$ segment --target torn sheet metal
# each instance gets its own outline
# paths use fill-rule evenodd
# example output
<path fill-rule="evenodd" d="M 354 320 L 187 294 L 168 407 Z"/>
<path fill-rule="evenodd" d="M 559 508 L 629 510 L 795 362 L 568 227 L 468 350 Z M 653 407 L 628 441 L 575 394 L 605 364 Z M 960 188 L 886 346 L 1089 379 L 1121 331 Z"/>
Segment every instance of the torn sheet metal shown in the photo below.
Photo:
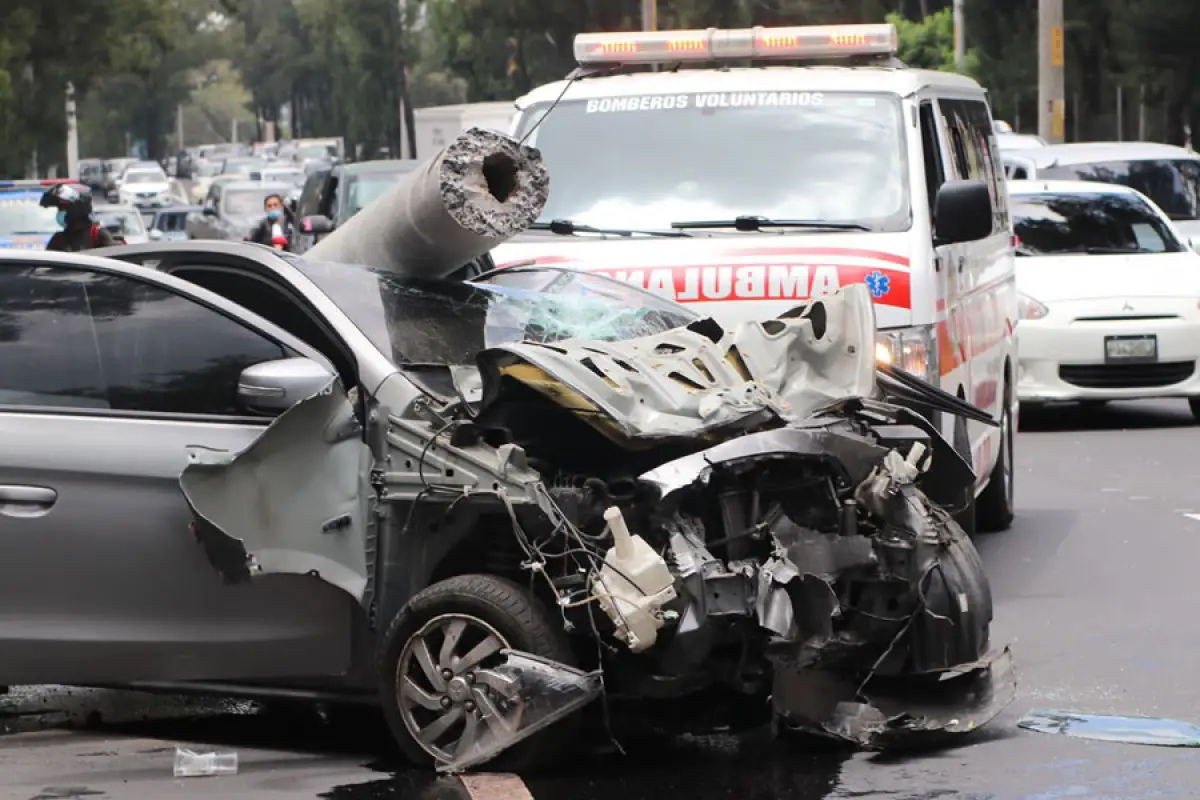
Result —
<path fill-rule="evenodd" d="M 864 286 L 854 285 L 808 305 L 801 316 L 742 324 L 728 331 L 706 319 L 656 335 L 616 342 L 565 340 L 548 345 L 525 342 L 500 345 L 486 354 L 497 374 L 504 360 L 528 363 L 596 406 L 627 439 L 693 436 L 758 414 L 798 419 L 831 402 L 849 396 L 872 396 L 875 388 L 874 321 L 872 301 Z M 607 434 L 609 426 L 596 426 Z M 590 414 L 584 420 L 596 425 Z"/>
<path fill-rule="evenodd" d="M 898 682 L 875 678 L 862 690 L 844 675 L 817 671 L 790 673 L 777 671 L 772 701 L 783 729 L 834 738 L 867 750 L 882 751 L 940 746 L 957 737 L 969 734 L 996 718 L 1016 697 L 1017 675 L 1010 651 L 1007 647 L 981 660 L 947 673 L 938 680 Z"/>
<path fill-rule="evenodd" d="M 469 716 L 453 759 L 438 766 L 440 772 L 459 772 L 487 762 L 497 755 L 587 705 L 603 692 L 603 683 L 599 673 L 588 673 L 529 653 L 505 649 L 501 651 L 503 662 L 481 673 L 478 686 L 472 690 L 476 708 Z"/>
<path fill-rule="evenodd" d="M 1193 748 L 1200 748 L 1200 726 L 1185 721 L 1137 716 L 1097 715 L 1058 710 L 1033 709 L 1016 723 L 1022 729 L 1083 739 L 1155 746 Z"/>
<path fill-rule="evenodd" d="M 195 447 L 188 450 L 189 464 L 180 476 L 180 486 L 195 518 L 194 531 L 215 568 L 229 584 L 247 581 L 257 573 L 281 573 L 318 576 L 361 601 L 367 581 L 366 542 L 370 496 L 369 475 L 371 457 L 347 394 L 336 379 L 321 392 L 296 404 L 273 421 L 244 451 L 231 453 Z"/>

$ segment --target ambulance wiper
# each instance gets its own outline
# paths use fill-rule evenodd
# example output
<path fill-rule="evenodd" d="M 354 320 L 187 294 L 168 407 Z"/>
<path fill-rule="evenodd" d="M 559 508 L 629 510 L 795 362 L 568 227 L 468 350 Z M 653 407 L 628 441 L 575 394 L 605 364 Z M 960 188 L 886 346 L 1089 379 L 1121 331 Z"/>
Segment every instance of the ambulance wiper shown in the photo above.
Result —
<path fill-rule="evenodd" d="M 555 219 L 548 222 L 536 222 L 529 226 L 529 230 L 541 230 L 548 231 L 557 235 L 569 236 L 584 233 L 620 236 L 628 236 L 639 235 L 678 238 L 691 236 L 691 234 L 678 230 L 621 229 L 595 227 L 590 225 L 578 224 L 568 219 Z"/>
<path fill-rule="evenodd" d="M 774 220 L 759 216 L 739 216 L 732 219 L 718 220 L 701 220 L 673 222 L 670 227 L 681 230 L 710 228 L 725 229 L 733 229 L 744 232 L 753 232 L 771 228 L 785 228 L 872 231 L 870 227 L 859 223 L 834 221 L 804 220 Z"/>

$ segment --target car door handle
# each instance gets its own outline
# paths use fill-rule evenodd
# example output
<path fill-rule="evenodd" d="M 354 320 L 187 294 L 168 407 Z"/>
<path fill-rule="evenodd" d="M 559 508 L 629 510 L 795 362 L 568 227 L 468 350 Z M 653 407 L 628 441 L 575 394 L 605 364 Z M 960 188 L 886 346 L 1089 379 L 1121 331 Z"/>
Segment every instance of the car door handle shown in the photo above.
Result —
<path fill-rule="evenodd" d="M 48 512 L 57 500 L 57 492 L 51 488 L 45 487 L 22 485 L 0 485 L 0 514 L 15 517 L 24 517 L 39 516 Z"/>

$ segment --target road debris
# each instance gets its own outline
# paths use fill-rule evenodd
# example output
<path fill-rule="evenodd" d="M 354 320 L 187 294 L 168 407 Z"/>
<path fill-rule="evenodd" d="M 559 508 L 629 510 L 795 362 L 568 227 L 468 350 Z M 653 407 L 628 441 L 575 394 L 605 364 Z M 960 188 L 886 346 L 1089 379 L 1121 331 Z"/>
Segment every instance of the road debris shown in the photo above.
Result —
<path fill-rule="evenodd" d="M 1059 710 L 1033 709 L 1018 721 L 1018 727 L 1037 732 L 1069 736 L 1074 738 L 1156 746 L 1184 748 L 1200 748 L 1200 725 L 1178 720 L 1138 716 L 1098 715 Z"/>

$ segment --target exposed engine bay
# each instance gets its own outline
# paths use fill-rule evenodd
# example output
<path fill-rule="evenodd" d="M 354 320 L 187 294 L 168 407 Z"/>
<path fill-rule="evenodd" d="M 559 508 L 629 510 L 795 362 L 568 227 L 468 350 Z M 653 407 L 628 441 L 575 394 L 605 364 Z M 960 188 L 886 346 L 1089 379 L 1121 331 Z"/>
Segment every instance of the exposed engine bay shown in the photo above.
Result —
<path fill-rule="evenodd" d="M 992 595 L 977 551 L 949 511 L 972 491 L 974 472 L 925 417 L 892 401 L 898 396 L 993 425 L 985 414 L 901 373 L 876 373 L 872 301 L 864 286 L 852 286 L 774 319 L 726 330 L 709 319 L 613 342 L 533 335 L 480 350 L 474 364 L 452 365 L 435 378 L 409 369 L 407 378 L 427 388 L 419 402 L 400 402 L 384 383 L 361 417 L 371 452 L 369 522 L 361 539 L 297 533 L 286 543 L 225 533 L 246 530 L 256 503 L 305 495 L 303 485 L 263 478 L 271 462 L 293 460 L 307 430 L 326 437 L 356 409 L 341 389 L 300 402 L 247 451 L 234 457 L 197 453 L 182 482 L 212 561 L 232 582 L 275 571 L 316 574 L 356 595 L 381 628 L 437 577 L 481 572 L 503 575 L 530 588 L 570 637 L 575 664 L 509 648 L 487 675 L 497 718 L 518 705 L 526 712 L 438 759 L 443 769 L 465 769 L 489 760 L 601 695 L 661 701 L 710 712 L 713 692 L 751 709 L 767 709 L 779 728 L 811 732 L 875 750 L 970 731 L 993 719 L 1016 694 L 1011 655 L 991 644 Z M 257 471 L 252 497 L 232 489 L 240 465 Z M 354 473 L 357 457 L 348 449 L 344 470 Z"/>

